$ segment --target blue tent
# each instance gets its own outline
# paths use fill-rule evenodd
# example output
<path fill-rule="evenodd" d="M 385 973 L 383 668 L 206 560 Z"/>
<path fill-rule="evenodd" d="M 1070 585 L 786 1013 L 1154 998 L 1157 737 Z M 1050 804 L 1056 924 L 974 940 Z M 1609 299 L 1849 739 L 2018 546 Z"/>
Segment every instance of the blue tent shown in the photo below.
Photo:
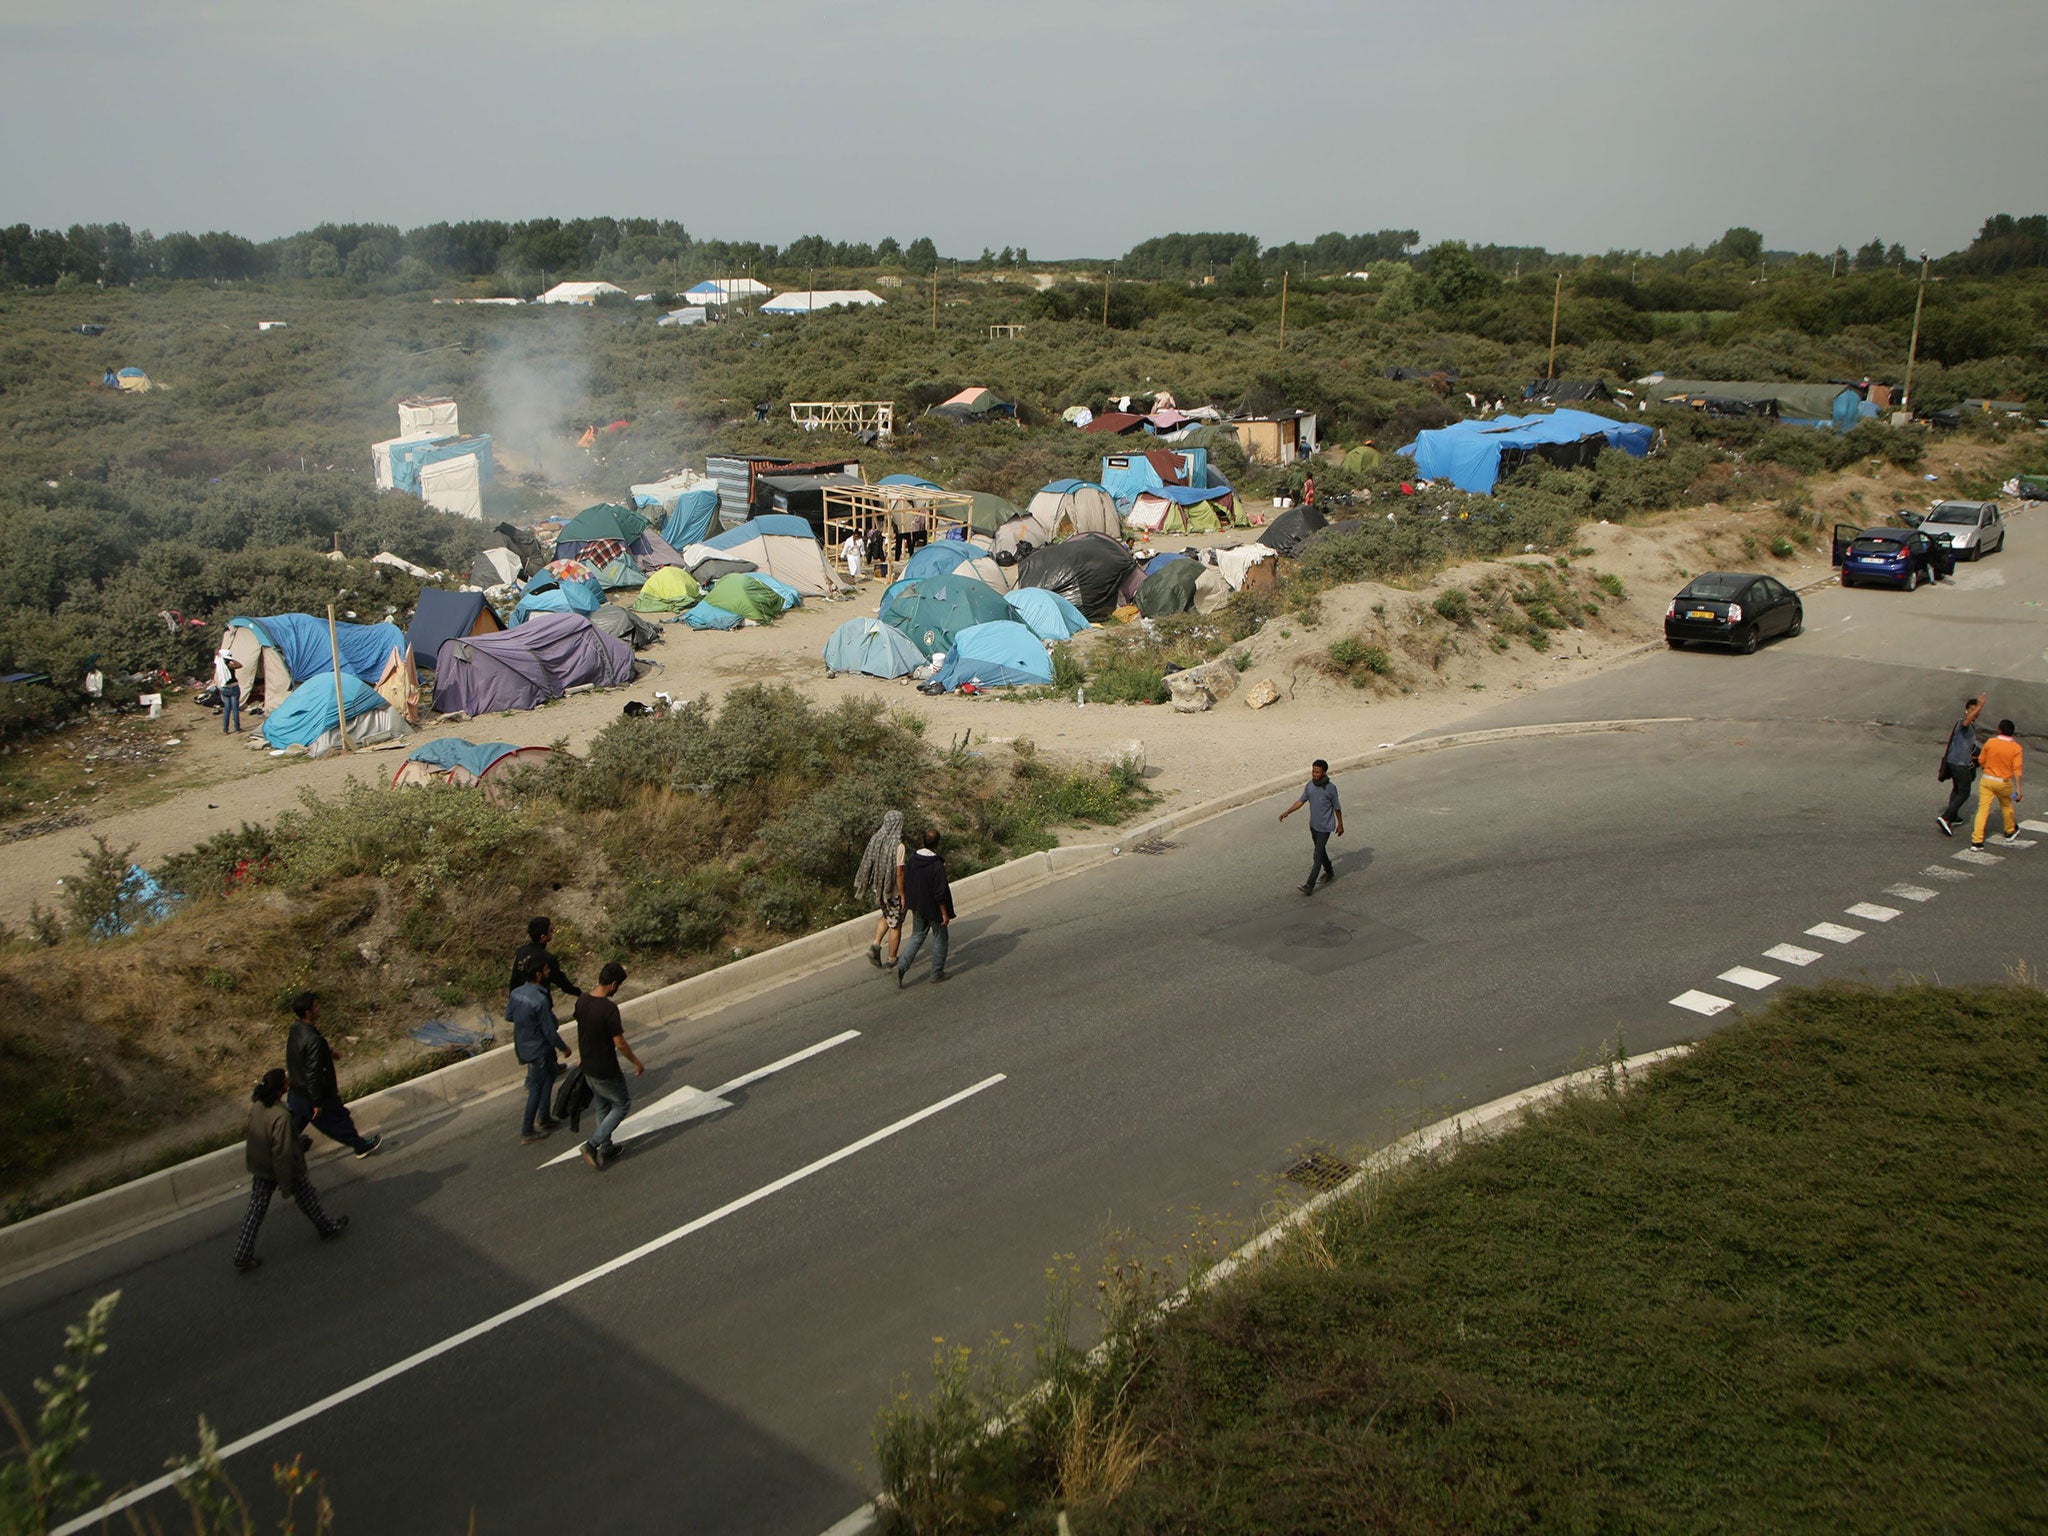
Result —
<path fill-rule="evenodd" d="M 1020 622 L 1001 620 L 968 627 L 957 634 L 939 681 L 948 692 L 972 680 L 979 687 L 1026 686 L 1052 683 L 1052 662 L 1043 642 Z"/>
<path fill-rule="evenodd" d="M 472 634 L 494 632 L 504 627 L 480 592 L 454 592 L 428 587 L 421 589 L 414 615 L 404 637 L 412 649 L 418 671 L 432 671 L 441 644 L 446 640 Z"/>
<path fill-rule="evenodd" d="M 407 755 L 407 761 L 420 761 L 441 769 L 461 768 L 479 780 L 491 766 L 505 756 L 523 750 L 514 744 L 497 742 L 477 743 L 451 737 L 422 743 Z"/>
<path fill-rule="evenodd" d="M 684 492 L 678 498 L 662 531 L 663 540 L 678 551 L 685 549 L 689 544 L 704 541 L 716 526 L 719 503 L 717 490 L 712 488 Z"/>
<path fill-rule="evenodd" d="M 985 549 L 944 541 L 925 545 L 912 554 L 904 564 L 901 580 L 912 580 L 948 574 L 958 567 L 986 554 Z"/>
<path fill-rule="evenodd" d="M 1060 594 L 1044 588 L 1021 588 L 1004 594 L 1005 600 L 1019 622 L 1043 641 L 1060 641 L 1092 626 L 1078 608 Z"/>
<path fill-rule="evenodd" d="M 700 600 L 684 617 L 682 622 L 689 627 L 701 630 L 729 630 L 739 628 L 743 622 L 740 616 Z"/>
<path fill-rule="evenodd" d="M 594 578 L 561 582 L 551 572 L 543 571 L 533 578 L 516 604 L 511 617 L 511 624 L 516 626 L 532 614 L 546 612 L 571 612 L 589 615 L 605 604 L 605 594 L 601 582 Z"/>
<path fill-rule="evenodd" d="M 708 539 L 698 541 L 710 548 L 721 550 L 737 547 L 759 537 L 794 537 L 816 544 L 817 534 L 811 523 L 803 517 L 783 514 L 770 514 L 752 518 Z"/>
<path fill-rule="evenodd" d="M 905 485 L 934 490 L 942 490 L 943 488 L 930 480 L 907 474 L 891 474 L 881 478 L 877 483 L 881 485 Z"/>
<path fill-rule="evenodd" d="M 334 627 L 335 646 L 331 650 L 328 621 L 305 614 L 283 614 L 257 619 L 238 617 L 229 620 L 229 628 L 241 627 L 252 631 L 262 644 L 279 650 L 293 679 L 301 681 L 314 673 L 333 670 L 334 650 L 338 649 L 342 672 L 374 681 L 381 677 L 393 649 L 404 651 L 407 637 L 391 623 L 369 624 L 337 623 Z"/>
<path fill-rule="evenodd" d="M 1587 412 L 1563 409 L 1544 415 L 1467 420 L 1421 434 L 1416 441 L 1397 450 L 1415 460 L 1419 475 L 1434 479 L 1443 478 L 1469 493 L 1490 495 L 1501 475 L 1536 455 L 1570 462 L 1579 452 L 1588 457 L 1602 445 L 1617 447 L 1635 457 L 1646 457 L 1656 434 L 1645 424 L 1624 422 Z"/>
<path fill-rule="evenodd" d="M 1167 564 L 1179 559 L 1187 557 L 1181 553 L 1177 551 L 1157 554 L 1143 562 L 1145 570 L 1148 576 Z"/>
<path fill-rule="evenodd" d="M 861 673 L 882 678 L 894 678 L 906 675 L 925 663 L 925 657 L 901 632 L 875 618 L 855 618 L 839 626 L 825 643 L 823 654 L 827 668 L 836 673 Z"/>
<path fill-rule="evenodd" d="M 756 571 L 743 574 L 773 590 L 782 598 L 785 611 L 800 606 L 802 602 L 802 594 L 790 584 L 764 572 Z"/>
<path fill-rule="evenodd" d="M 336 701 L 335 674 L 330 669 L 302 679 L 284 701 L 265 714 L 260 732 L 270 747 L 311 746 L 322 736 L 336 730 Z M 349 720 L 369 711 L 388 707 L 388 702 L 370 683 L 351 675 L 344 675 L 342 692 Z"/>

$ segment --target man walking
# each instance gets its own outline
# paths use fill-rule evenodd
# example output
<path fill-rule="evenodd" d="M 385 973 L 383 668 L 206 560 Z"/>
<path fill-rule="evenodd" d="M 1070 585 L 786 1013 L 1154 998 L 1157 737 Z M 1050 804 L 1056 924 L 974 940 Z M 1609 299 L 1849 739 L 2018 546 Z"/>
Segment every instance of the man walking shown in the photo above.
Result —
<path fill-rule="evenodd" d="M 1951 728 L 1938 776 L 1938 782 L 1945 779 L 1953 785 L 1947 806 L 1936 818 L 1943 835 L 1952 836 L 1956 825 L 1962 819 L 1977 777 L 1977 742 L 1974 727 L 1984 702 L 1984 696 L 1966 699 L 1963 715 Z"/>
<path fill-rule="evenodd" d="M 903 873 L 904 902 L 912 924 L 909 940 L 904 944 L 895 968 L 899 989 L 904 985 L 907 973 L 929 934 L 932 940 L 932 981 L 936 983 L 948 979 L 945 967 L 949 946 L 949 924 L 955 914 L 945 862 L 936 850 L 939 839 L 936 829 L 926 828 L 921 844 L 906 862 Z"/>
<path fill-rule="evenodd" d="M 2010 844 L 2019 840 L 2015 806 L 2022 799 L 2021 786 L 2023 751 L 2016 738 L 2014 722 L 2008 718 L 1999 722 L 1997 735 L 1983 746 L 1980 755 L 1982 777 L 1979 787 L 1979 800 L 1973 828 L 1972 848 L 1983 849 L 1992 806 L 1996 803 L 2001 811 L 2006 842 Z"/>
<path fill-rule="evenodd" d="M 1312 895 L 1318 883 L 1319 872 L 1323 884 L 1334 880 L 1335 872 L 1327 851 L 1327 841 L 1332 832 L 1340 837 L 1345 833 L 1340 799 L 1335 784 L 1328 779 L 1328 766 L 1326 760 L 1318 759 L 1312 763 L 1311 776 L 1297 800 L 1279 815 L 1281 823 L 1306 804 L 1309 808 L 1313 855 L 1308 879 L 1299 889 L 1304 896 Z"/>
<path fill-rule="evenodd" d="M 515 1059 L 526 1066 L 526 1097 L 521 1142 L 534 1143 L 552 1133 L 560 1124 L 547 1114 L 549 1089 L 557 1069 L 557 1059 L 570 1053 L 559 1032 L 547 985 L 548 961 L 530 957 L 511 995 L 506 1017 L 514 1026 Z"/>
<path fill-rule="evenodd" d="M 286 1072 L 273 1068 L 255 1085 L 245 1136 L 245 1165 L 252 1178 L 251 1193 L 234 1254 L 234 1266 L 239 1273 L 254 1270 L 263 1262 L 254 1255 L 255 1242 L 273 1195 L 281 1193 L 294 1200 L 324 1241 L 342 1236 L 348 1225 L 348 1217 L 328 1218 L 308 1177 L 300 1136 L 283 1101 L 287 1088 Z"/>
<path fill-rule="evenodd" d="M 288 1083 L 287 1105 L 295 1132 L 302 1132 L 309 1124 L 330 1139 L 350 1148 L 358 1158 L 370 1156 L 382 1142 L 381 1134 L 365 1138 L 359 1132 L 338 1090 L 337 1058 L 317 1025 L 320 1007 L 317 995 L 307 990 L 297 995 L 290 1006 L 296 1018 L 288 1034 L 286 1072 Z"/>
<path fill-rule="evenodd" d="M 578 1053 L 585 1081 L 601 1108 L 592 1138 L 581 1147 L 582 1158 L 595 1171 L 608 1167 L 618 1157 L 612 1135 L 630 1111 L 630 1093 L 618 1060 L 622 1053 L 639 1077 L 645 1068 L 624 1037 L 621 1012 L 613 997 L 628 975 L 618 962 L 609 962 L 602 967 L 596 987 L 579 997 L 573 1010 L 578 1032 Z"/>
<path fill-rule="evenodd" d="M 551 920 L 543 915 L 530 919 L 527 929 L 529 942 L 516 949 L 510 986 L 515 989 L 522 984 L 522 978 L 533 962 L 538 961 L 544 965 L 545 985 L 551 996 L 556 988 L 571 996 L 582 996 L 581 989 L 568 979 L 559 961 L 549 951 L 555 933 Z"/>
<path fill-rule="evenodd" d="M 240 718 L 241 690 L 237 674 L 242 664 L 230 654 L 224 642 L 221 650 L 216 654 L 214 664 L 214 682 L 222 707 L 222 726 L 224 735 L 241 733 Z"/>

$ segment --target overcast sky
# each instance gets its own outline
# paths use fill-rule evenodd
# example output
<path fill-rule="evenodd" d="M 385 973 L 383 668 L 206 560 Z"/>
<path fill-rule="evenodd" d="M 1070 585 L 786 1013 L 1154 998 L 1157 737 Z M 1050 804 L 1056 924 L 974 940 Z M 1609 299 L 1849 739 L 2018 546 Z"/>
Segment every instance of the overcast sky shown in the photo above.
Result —
<path fill-rule="evenodd" d="M 1111 255 L 1165 231 L 1245 230 L 1272 244 L 1332 230 L 1415 228 L 1424 236 L 1592 251 L 1705 243 L 1734 223 L 1759 228 L 1771 248 L 1828 250 L 1874 237 L 1940 253 L 1966 244 L 1986 214 L 2048 209 L 2042 110 L 2048 99 L 2048 4 L 2041 0 L 1553 0 L 1549 1 L 1007 0 L 665 0 L 321 0 L 113 0 L 83 8 L 0 0 L 0 223 L 103 221 L 273 237 L 331 219 L 399 223 L 611 213 L 677 218 L 701 236 L 784 242 L 806 232 L 859 241 L 930 234 L 948 255 L 1019 244 L 1041 258 Z"/>

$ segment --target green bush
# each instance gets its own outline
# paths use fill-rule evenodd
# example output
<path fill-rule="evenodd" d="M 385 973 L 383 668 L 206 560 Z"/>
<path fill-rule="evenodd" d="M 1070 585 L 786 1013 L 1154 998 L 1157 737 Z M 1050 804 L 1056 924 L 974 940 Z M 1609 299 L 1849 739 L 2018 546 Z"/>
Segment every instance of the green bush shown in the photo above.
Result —
<path fill-rule="evenodd" d="M 723 868 L 702 868 L 671 877 L 645 874 L 630 879 L 608 912 L 611 941 L 629 951 L 654 951 L 685 954 L 707 952 L 715 947 L 734 920 L 733 893 Z"/>
<path fill-rule="evenodd" d="M 1470 620 L 1472 610 L 1469 593 L 1465 589 L 1453 587 L 1440 592 L 1432 604 L 1433 611 L 1441 617 L 1453 623 L 1464 624 Z"/>
<path fill-rule="evenodd" d="M 1791 539 L 1782 535 L 1778 535 L 1772 539 L 1769 548 L 1772 555 L 1781 559 L 1793 557 L 1797 552 L 1797 547 Z"/>
<path fill-rule="evenodd" d="M 1596 584 L 1604 591 L 1617 600 L 1625 599 L 1626 595 L 1625 586 L 1621 578 L 1613 573 L 1601 573 L 1596 578 Z"/>
<path fill-rule="evenodd" d="M 1117 655 L 1091 674 L 1087 691 L 1093 701 L 1103 703 L 1161 703 L 1170 697 L 1162 665 Z"/>

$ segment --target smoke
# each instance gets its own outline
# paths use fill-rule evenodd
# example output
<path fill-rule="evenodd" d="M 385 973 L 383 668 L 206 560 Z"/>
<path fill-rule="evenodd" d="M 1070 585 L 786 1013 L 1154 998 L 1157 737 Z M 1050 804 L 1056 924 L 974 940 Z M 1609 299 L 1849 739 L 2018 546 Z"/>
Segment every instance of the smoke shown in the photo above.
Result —
<path fill-rule="evenodd" d="M 545 478 L 569 474 L 583 463 L 575 444 L 589 409 L 587 392 L 592 370 L 589 341 L 582 323 L 590 316 L 548 316 L 545 321 L 569 321 L 546 325 L 546 334 L 515 334 L 489 352 L 481 378 L 491 413 L 493 444 Z M 538 317 L 520 315 L 528 323 Z"/>

